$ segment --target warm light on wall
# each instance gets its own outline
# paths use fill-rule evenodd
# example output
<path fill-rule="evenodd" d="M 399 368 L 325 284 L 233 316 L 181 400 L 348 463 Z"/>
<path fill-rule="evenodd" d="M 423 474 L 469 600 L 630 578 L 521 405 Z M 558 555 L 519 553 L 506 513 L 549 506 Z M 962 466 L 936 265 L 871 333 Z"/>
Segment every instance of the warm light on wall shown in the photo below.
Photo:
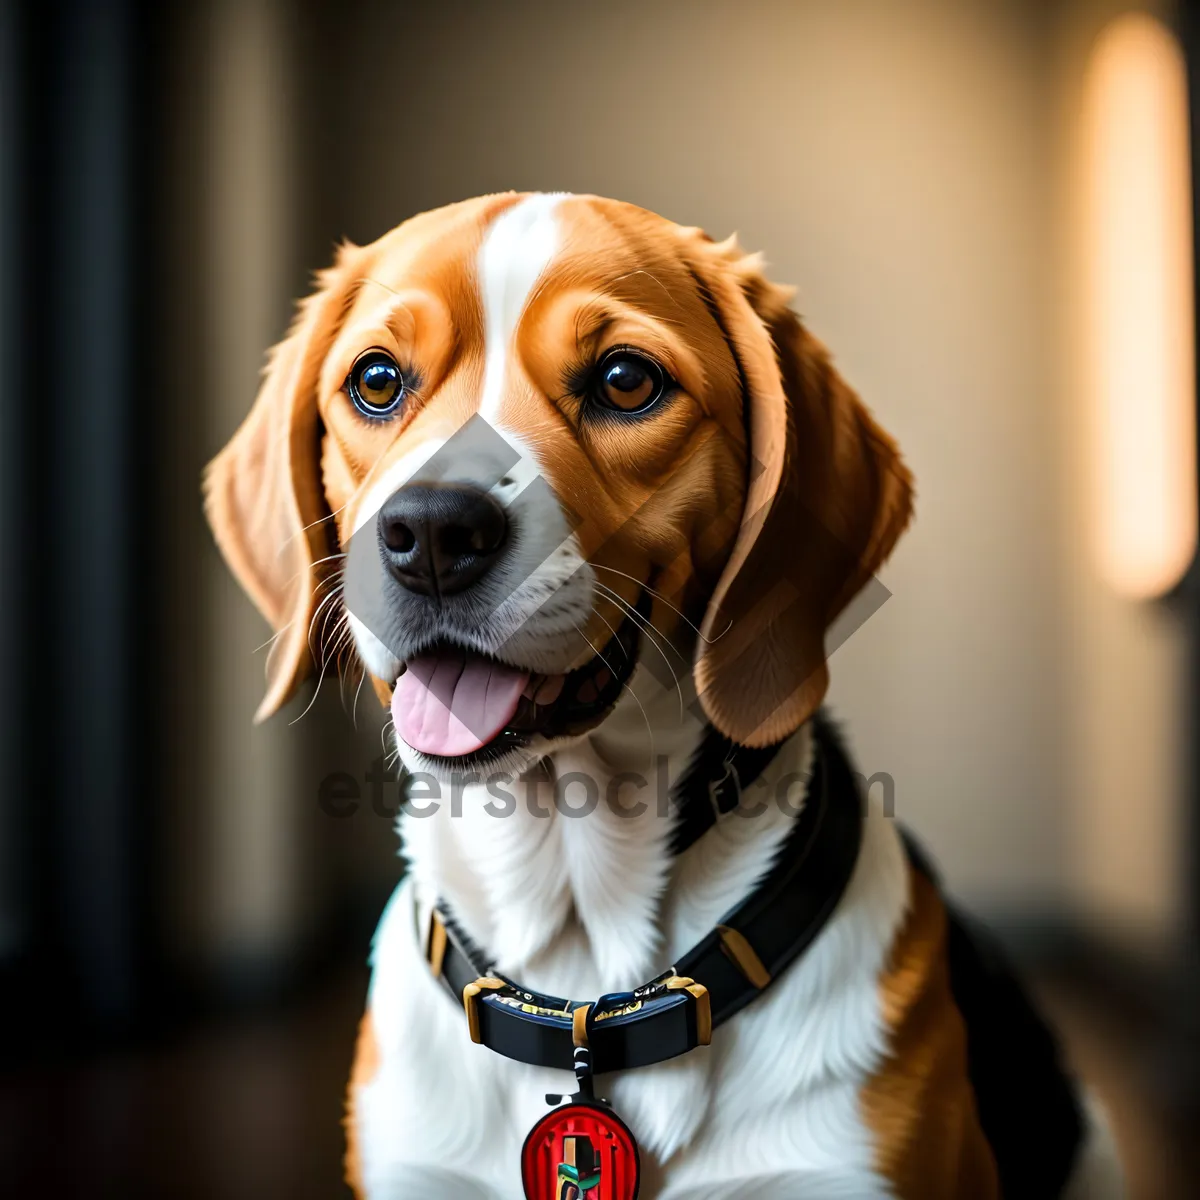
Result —
<path fill-rule="evenodd" d="M 1139 13 L 1114 20 L 1094 45 L 1084 93 L 1085 197 L 1084 249 L 1088 268 L 1086 325 L 1095 552 L 1103 579 L 1124 595 L 1142 598 L 1164 594 L 1178 582 L 1195 553 L 1197 526 L 1191 202 L 1186 74 L 1182 53 L 1174 36 L 1158 21 Z"/>

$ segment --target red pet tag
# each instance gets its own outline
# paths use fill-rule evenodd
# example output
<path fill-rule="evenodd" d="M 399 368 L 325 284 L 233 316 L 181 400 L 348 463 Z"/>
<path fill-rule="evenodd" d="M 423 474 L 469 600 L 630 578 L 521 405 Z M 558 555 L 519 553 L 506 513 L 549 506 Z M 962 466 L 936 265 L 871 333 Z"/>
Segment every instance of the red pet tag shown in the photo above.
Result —
<path fill-rule="evenodd" d="M 552 1110 L 533 1127 L 524 1144 L 521 1161 L 522 1179 L 527 1200 L 637 1200 L 640 1178 L 640 1165 L 636 1141 L 627 1126 L 603 1103 L 571 1102 Z"/>

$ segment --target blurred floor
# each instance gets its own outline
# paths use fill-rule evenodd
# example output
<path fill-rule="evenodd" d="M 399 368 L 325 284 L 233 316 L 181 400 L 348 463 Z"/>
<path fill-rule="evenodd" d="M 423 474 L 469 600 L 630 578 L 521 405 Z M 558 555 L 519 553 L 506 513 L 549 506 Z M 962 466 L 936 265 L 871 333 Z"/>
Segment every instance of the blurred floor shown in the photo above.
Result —
<path fill-rule="evenodd" d="M 189 1200 L 325 1200 L 345 1194 L 341 1180 L 343 1094 L 368 978 L 365 967 L 342 970 L 285 1010 L 201 1029 L 172 1044 L 79 1065 L 26 1071 L 0 1079 L 0 1193 L 13 1196 Z"/>
<path fill-rule="evenodd" d="M 323 1200 L 347 1194 L 341 1182 L 342 1097 L 367 978 L 365 969 L 345 968 L 313 991 L 306 1002 L 283 1013 L 212 1027 L 160 1049 L 51 1070 L 32 1070 L 0 1079 L 0 1176 L 5 1194 L 50 1198 L 177 1198 L 181 1200 Z M 1037 983 L 1038 994 L 1064 1034 L 1070 1056 L 1109 1107 L 1133 1178 L 1132 1200 L 1183 1200 L 1200 1194 L 1200 1147 L 1190 1130 L 1171 1131 L 1156 1115 L 1150 1088 L 1157 1041 L 1155 1027 L 1070 979 L 1048 976 Z"/>
<path fill-rule="evenodd" d="M 1109 1114 L 1131 1181 L 1130 1200 L 1187 1200 L 1200 1194 L 1200 1132 L 1195 1123 L 1167 1121 L 1158 1096 L 1171 1071 L 1161 1025 L 1145 1013 L 1103 991 L 1069 977 L 1050 975 L 1038 980 L 1035 988 L 1042 1008 L 1060 1032 L 1072 1067 L 1089 1085 Z"/>

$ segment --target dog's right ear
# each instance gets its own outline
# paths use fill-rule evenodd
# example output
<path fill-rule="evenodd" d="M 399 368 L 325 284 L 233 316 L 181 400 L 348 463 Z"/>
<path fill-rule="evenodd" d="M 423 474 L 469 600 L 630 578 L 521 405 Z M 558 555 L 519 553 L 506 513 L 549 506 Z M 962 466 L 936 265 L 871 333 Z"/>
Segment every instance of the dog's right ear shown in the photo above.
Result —
<path fill-rule="evenodd" d="M 829 679 L 824 639 L 830 625 L 888 557 L 912 512 L 912 479 L 896 447 L 834 367 L 828 354 L 789 308 L 790 292 L 766 281 L 758 257 L 742 255 L 734 238 L 718 245 L 689 230 L 689 254 L 742 375 L 750 466 L 745 507 L 731 552 L 711 596 L 694 665 L 697 692 L 710 723 L 737 744 L 759 747 L 782 741 L 813 715 L 825 695 Z"/>
<path fill-rule="evenodd" d="M 318 581 L 317 564 L 329 554 L 332 534 L 321 476 L 317 390 L 321 368 L 352 297 L 356 276 L 349 268 L 356 247 L 344 247 L 335 266 L 318 275 L 318 290 L 303 302 L 287 337 L 273 349 L 260 390 L 248 418 L 207 468 L 204 479 L 205 509 L 218 546 L 234 575 L 276 633 L 266 666 L 266 693 L 254 719 L 261 721 L 278 710 L 313 666 L 308 636 Z"/>

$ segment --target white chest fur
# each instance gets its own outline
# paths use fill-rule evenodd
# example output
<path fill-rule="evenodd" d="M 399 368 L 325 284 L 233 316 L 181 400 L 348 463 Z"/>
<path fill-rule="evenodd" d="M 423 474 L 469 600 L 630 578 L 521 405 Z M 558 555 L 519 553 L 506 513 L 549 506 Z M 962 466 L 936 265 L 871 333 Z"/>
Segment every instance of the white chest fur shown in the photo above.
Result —
<path fill-rule="evenodd" d="M 364 1181 L 371 1200 L 412 1196 L 520 1200 L 519 1153 L 527 1129 L 546 1111 L 545 1093 L 574 1091 L 571 1073 L 536 1069 L 503 1058 L 469 1040 L 463 1011 L 431 976 L 423 960 L 420 929 L 433 895 L 445 897 L 471 935 L 494 955 L 501 970 L 540 990 L 582 999 L 644 982 L 700 939 L 769 866 L 792 818 L 776 800 L 781 779 L 806 769 L 810 742 L 804 729 L 787 744 L 742 802 L 755 816 L 732 815 L 674 863 L 667 849 L 671 823 L 659 816 L 652 783 L 641 816 L 619 815 L 603 801 L 584 819 L 555 811 L 546 786 L 534 797 L 544 815 L 533 815 L 522 787 L 510 816 L 488 815 L 483 804 L 500 807 L 480 784 L 462 790 L 460 816 L 446 805 L 435 816 L 404 819 L 405 848 L 412 867 L 384 913 L 375 941 L 370 1006 L 379 1053 L 378 1069 L 356 1100 Z M 714 1034 L 713 1044 L 667 1063 L 597 1082 L 638 1137 L 646 1167 L 643 1200 L 754 1195 L 749 1181 L 757 1179 L 765 1195 L 792 1194 L 802 1182 L 805 1196 L 887 1196 L 887 1183 L 872 1171 L 873 1144 L 859 1111 L 860 1088 L 882 1057 L 886 1033 L 879 1005 L 878 976 L 906 908 L 908 880 L 904 850 L 890 820 L 871 815 L 856 871 L 838 909 L 807 954 L 753 1004 Z M 554 758 L 559 780 L 572 770 L 596 780 L 602 795 L 620 767 L 606 746 L 584 743 Z M 695 746 L 693 731 L 658 743 L 672 779 Z"/>

